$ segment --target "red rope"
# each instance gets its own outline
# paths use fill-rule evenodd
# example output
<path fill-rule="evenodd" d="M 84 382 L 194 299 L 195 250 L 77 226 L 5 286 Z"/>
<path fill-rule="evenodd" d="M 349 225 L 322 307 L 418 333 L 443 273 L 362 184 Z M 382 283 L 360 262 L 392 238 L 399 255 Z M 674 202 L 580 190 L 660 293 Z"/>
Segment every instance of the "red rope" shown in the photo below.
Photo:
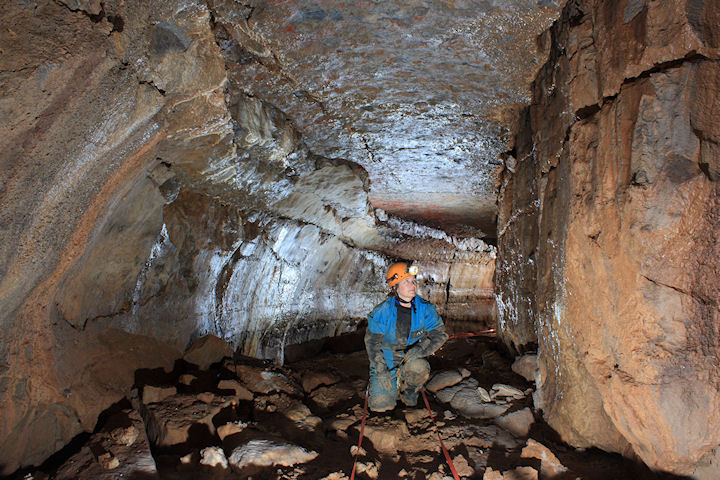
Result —
<path fill-rule="evenodd" d="M 436 432 L 442 449 L 447 462 L 453 475 L 454 480 L 461 480 L 455 468 L 451 458 L 447 449 L 444 444 L 438 428 L 437 427 L 433 413 L 429 405 L 424 389 L 420 389 L 425 405 L 429 413 L 435 427 Z"/>
<path fill-rule="evenodd" d="M 463 338 L 480 336 L 486 334 L 490 335 L 494 335 L 497 331 L 494 329 L 488 329 L 475 333 L 458 333 L 453 335 L 448 338 L 448 340 L 455 338 Z"/>
<path fill-rule="evenodd" d="M 361 450 L 361 446 L 364 434 L 364 431 L 367 413 L 369 392 L 369 383 L 367 389 L 366 387 L 366 392 L 364 404 L 363 415 L 361 425 L 359 440 L 357 447 L 357 450 L 355 454 L 354 464 L 350 478 L 350 480 L 354 480 L 357 463 L 358 457 Z"/>

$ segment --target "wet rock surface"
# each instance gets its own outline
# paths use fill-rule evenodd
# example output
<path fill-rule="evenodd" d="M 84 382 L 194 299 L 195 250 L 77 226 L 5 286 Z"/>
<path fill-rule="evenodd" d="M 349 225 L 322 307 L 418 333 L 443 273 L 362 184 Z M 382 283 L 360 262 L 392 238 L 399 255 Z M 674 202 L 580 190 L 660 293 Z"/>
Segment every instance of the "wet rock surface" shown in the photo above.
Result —
<path fill-rule="evenodd" d="M 595 447 L 639 456 L 652 467 L 687 476 L 714 463 L 720 438 L 719 338 L 719 281 L 718 203 L 720 188 L 715 172 L 719 122 L 709 122 L 708 109 L 718 105 L 718 3 L 683 1 L 663 6 L 653 2 L 625 2 L 621 5 L 591 0 L 570 2 L 545 39 L 553 45 L 549 60 L 535 80 L 532 104 L 523 116 L 521 132 L 516 139 L 516 157 L 504 175 L 499 219 L 498 296 L 500 334 L 508 347 L 517 352 L 539 345 L 536 407 L 567 442 L 579 447 Z"/>
<path fill-rule="evenodd" d="M 25 472 L 23 478 L 43 479 L 96 478 L 166 478 L 347 479 L 353 465 L 363 412 L 362 407 L 367 374 L 357 375 L 348 372 L 368 369 L 366 354 L 362 351 L 343 355 L 327 353 L 282 367 L 261 364 L 250 359 L 225 360 L 204 371 L 181 360 L 170 373 L 153 370 L 139 372 L 135 392 L 148 387 L 142 384 L 149 379 L 172 381 L 189 374 L 203 381 L 191 386 L 176 382 L 177 394 L 147 406 L 133 394 L 100 422 L 96 432 L 57 468 Z M 401 408 L 382 414 L 368 414 L 363 443 L 358 458 L 356 478 L 376 479 L 393 478 L 452 478 L 439 446 L 439 432 L 462 479 L 498 478 L 503 479 L 534 478 L 646 480 L 675 478 L 654 473 L 619 457 L 597 452 L 579 452 L 560 442 L 540 419 L 529 428 L 517 429 L 518 422 L 467 418 L 451 405 L 435 401 L 436 394 L 427 393 L 435 422 L 424 407 Z M 510 360 L 498 354 L 494 338 L 452 340 L 429 360 L 438 374 L 460 368 L 488 391 L 501 384 L 504 392 L 532 390 L 532 385 L 510 370 Z M 257 372 L 267 372 L 298 381 L 316 371 L 323 372 L 323 377 L 337 379 L 336 385 L 352 385 L 354 390 L 348 402 L 318 408 L 312 398 L 313 393 L 332 387 L 318 384 L 314 389 L 266 393 L 255 392 L 250 400 L 223 396 L 222 382 L 235 382 L 250 389 Z M 531 395 L 509 401 L 510 415 L 534 417 Z M 495 365 L 491 369 L 477 353 L 494 351 Z"/>

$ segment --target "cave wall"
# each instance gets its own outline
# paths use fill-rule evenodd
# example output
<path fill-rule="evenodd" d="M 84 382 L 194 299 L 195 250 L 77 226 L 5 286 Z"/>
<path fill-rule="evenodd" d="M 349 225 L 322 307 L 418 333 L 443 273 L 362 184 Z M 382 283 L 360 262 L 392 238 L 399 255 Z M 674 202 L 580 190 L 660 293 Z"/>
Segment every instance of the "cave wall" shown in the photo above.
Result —
<path fill-rule="evenodd" d="M 570 444 L 579 447 L 595 446 L 641 459 L 652 468 L 709 479 L 718 476 L 711 465 L 720 445 L 720 376 L 718 293 L 720 289 L 720 196 L 718 155 L 720 91 L 720 5 L 716 2 L 578 1 L 568 2 L 558 23 L 537 41 L 551 43 L 550 58 L 535 80 L 532 104 L 523 114 L 513 156 L 507 158 L 500 199 L 498 257 L 496 278 L 500 336 L 510 350 L 521 351 L 537 344 L 540 365 L 536 403 L 551 426 Z"/>
<path fill-rule="evenodd" d="M 92 430 L 100 412 L 128 394 L 136 368 L 170 367 L 194 338 L 211 332 L 226 339 L 242 353 L 282 361 L 285 346 L 356 329 L 370 308 L 387 294 L 381 277 L 392 258 L 419 259 L 428 296 L 439 301 L 440 312 L 467 325 L 487 325 L 494 320 L 492 289 L 495 250 L 476 238 L 457 239 L 369 207 L 367 174 L 354 163 L 320 157 L 310 152 L 285 112 L 245 92 L 228 74 L 228 61 L 206 3 L 189 1 L 90 1 L 4 2 L 0 8 L 6 27 L 0 33 L 1 62 L 0 132 L 4 176 L 0 185 L 0 439 L 0 474 L 7 474 L 22 466 L 39 464 L 81 432 Z"/>

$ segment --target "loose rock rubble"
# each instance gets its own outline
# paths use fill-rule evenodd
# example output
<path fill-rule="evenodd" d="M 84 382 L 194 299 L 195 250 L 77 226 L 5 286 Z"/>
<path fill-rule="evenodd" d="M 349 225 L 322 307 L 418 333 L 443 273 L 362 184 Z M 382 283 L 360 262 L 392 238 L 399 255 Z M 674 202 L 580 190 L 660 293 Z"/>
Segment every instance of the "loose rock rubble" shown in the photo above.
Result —
<path fill-rule="evenodd" d="M 252 359 L 217 358 L 217 354 L 195 352 L 210 365 L 207 370 L 185 361 L 178 362 L 173 372 L 138 372 L 139 382 L 121 409 L 111 415 L 75 454 L 52 473 L 36 472 L 25 478 L 85 479 L 152 478 L 182 479 L 203 478 L 218 480 L 234 478 L 348 480 L 357 454 L 356 478 L 376 480 L 394 478 L 452 480 L 452 473 L 439 448 L 438 433 L 443 438 L 460 478 L 491 480 L 645 478 L 632 471 L 627 475 L 616 463 L 609 469 L 595 470 L 587 454 L 556 443 L 542 432 L 542 417 L 532 410 L 532 385 L 516 373 L 496 350 L 492 339 L 481 338 L 453 346 L 453 340 L 430 360 L 434 373 L 427 385 L 432 417 L 421 401 L 419 407 L 401 408 L 382 414 L 367 414 L 362 447 L 358 448 L 367 375 L 367 359 L 364 352 L 322 356 L 283 367 L 271 366 Z M 199 343 L 201 347 L 223 352 L 223 347 L 213 340 Z"/>

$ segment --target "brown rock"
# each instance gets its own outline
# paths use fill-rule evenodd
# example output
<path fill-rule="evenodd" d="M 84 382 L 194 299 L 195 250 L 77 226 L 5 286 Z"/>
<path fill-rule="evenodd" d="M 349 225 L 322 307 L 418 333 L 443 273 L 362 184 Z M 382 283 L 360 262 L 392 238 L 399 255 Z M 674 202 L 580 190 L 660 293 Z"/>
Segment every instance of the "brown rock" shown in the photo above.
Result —
<path fill-rule="evenodd" d="M 154 386 L 150 385 L 144 385 L 142 392 L 142 401 L 144 404 L 157 403 L 177 393 L 177 388 L 173 386 L 167 387 Z"/>
<path fill-rule="evenodd" d="M 540 443 L 532 439 L 528 439 L 526 446 L 522 449 L 521 456 L 524 458 L 535 458 L 541 461 L 540 473 L 542 478 L 554 478 L 567 472 L 567 469 L 549 449 Z"/>
<path fill-rule="evenodd" d="M 213 335 L 206 335 L 195 340 L 185 353 L 183 359 L 198 366 L 201 370 L 207 370 L 211 364 L 219 362 L 226 357 L 232 357 L 233 351 L 226 341 Z"/>
<path fill-rule="evenodd" d="M 456 370 L 447 370 L 445 371 L 437 372 L 427 383 L 425 386 L 426 390 L 434 393 L 442 389 L 456 385 L 464 378 L 460 372 Z"/>
<path fill-rule="evenodd" d="M 227 379 L 218 381 L 218 389 L 225 390 L 231 390 L 235 391 L 235 397 L 240 400 L 252 401 L 254 395 L 244 386 L 235 380 Z"/>
<path fill-rule="evenodd" d="M 509 413 L 495 419 L 494 421 L 497 425 L 518 437 L 527 437 L 531 427 L 535 420 L 530 408 L 525 408 Z"/>
<path fill-rule="evenodd" d="M 534 382 L 538 368 L 537 354 L 526 354 L 516 359 L 510 368 L 516 373 L 520 375 L 530 382 Z"/>
<path fill-rule="evenodd" d="M 344 385 L 334 385 L 329 387 L 321 387 L 317 389 L 310 394 L 310 399 L 319 407 L 325 409 L 329 409 L 356 396 L 357 391 L 350 386 Z"/>
<path fill-rule="evenodd" d="M 707 24 L 717 19 L 718 9 L 708 3 L 677 2 L 669 6 L 631 1 L 621 16 L 608 2 L 587 0 L 569 3 L 551 33 L 554 51 L 535 82 L 533 101 L 516 142 L 518 165 L 505 179 L 499 215 L 498 294 L 500 336 L 509 348 L 521 352 L 525 346 L 537 342 L 539 370 L 535 405 L 566 442 L 578 447 L 596 446 L 606 450 L 636 455 L 653 468 L 687 476 L 720 441 L 720 431 L 711 426 L 720 423 L 720 385 L 716 373 L 720 360 L 717 329 L 718 305 L 706 299 L 719 297 L 720 244 L 716 222 L 720 193 L 715 174 L 717 129 L 707 116 L 719 100 L 716 61 L 688 60 L 695 52 L 718 48 Z"/>
<path fill-rule="evenodd" d="M 257 393 L 266 394 L 274 392 L 280 392 L 298 396 L 302 391 L 298 385 L 290 378 L 281 373 L 262 369 L 246 365 L 237 365 L 235 369 L 237 375 L 246 387 L 253 392 Z"/>
<path fill-rule="evenodd" d="M 219 411 L 230 404 L 230 400 L 223 398 L 214 398 L 210 402 L 198 401 L 195 396 L 179 394 L 166 399 L 161 403 L 147 405 L 143 413 L 149 438 L 154 445 L 163 447 L 179 445 L 185 443 L 189 438 L 191 428 L 196 427 L 205 428 L 208 435 L 215 434 L 215 427 L 212 420 Z"/>
<path fill-rule="evenodd" d="M 325 371 L 310 371 L 304 373 L 301 379 L 301 384 L 303 389 L 306 393 L 310 393 L 316 388 L 321 385 L 329 386 L 337 383 L 340 379 L 339 377 L 331 372 Z"/>
<path fill-rule="evenodd" d="M 120 478 L 129 478 L 146 475 L 152 477 L 157 475 L 156 467 L 145 432 L 144 425 L 138 413 L 132 410 L 125 410 L 110 417 L 98 433 L 93 434 L 87 445 L 65 462 L 58 470 L 55 476 L 58 480 L 93 479 L 101 479 L 108 480 Z"/>

